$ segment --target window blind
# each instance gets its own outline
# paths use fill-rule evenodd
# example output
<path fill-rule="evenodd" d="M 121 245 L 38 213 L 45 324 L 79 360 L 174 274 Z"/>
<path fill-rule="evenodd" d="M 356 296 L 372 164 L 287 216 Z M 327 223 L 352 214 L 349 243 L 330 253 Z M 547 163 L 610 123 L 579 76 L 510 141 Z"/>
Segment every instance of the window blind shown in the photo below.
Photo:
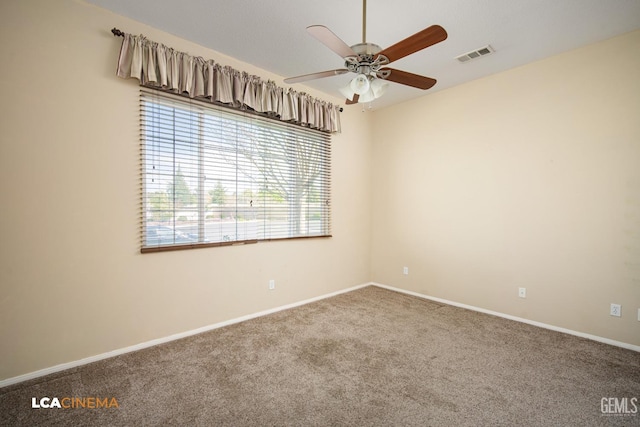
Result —
<path fill-rule="evenodd" d="M 266 240 L 330 236 L 330 134 L 243 112 L 192 100 L 184 100 L 164 93 L 142 89 L 140 96 L 141 170 L 142 176 L 142 252 L 255 242 Z"/>

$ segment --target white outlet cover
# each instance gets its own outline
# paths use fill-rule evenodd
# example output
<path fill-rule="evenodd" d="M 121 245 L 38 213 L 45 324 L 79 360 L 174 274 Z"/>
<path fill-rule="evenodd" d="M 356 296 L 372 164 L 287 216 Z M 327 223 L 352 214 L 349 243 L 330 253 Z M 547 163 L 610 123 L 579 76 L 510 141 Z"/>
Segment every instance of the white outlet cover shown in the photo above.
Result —
<path fill-rule="evenodd" d="M 521 298 L 526 298 L 526 288 L 522 288 L 521 286 L 518 291 L 518 296 Z"/>
<path fill-rule="evenodd" d="M 621 305 L 612 303 L 610 306 L 610 315 L 613 316 L 617 317 L 621 317 Z"/>

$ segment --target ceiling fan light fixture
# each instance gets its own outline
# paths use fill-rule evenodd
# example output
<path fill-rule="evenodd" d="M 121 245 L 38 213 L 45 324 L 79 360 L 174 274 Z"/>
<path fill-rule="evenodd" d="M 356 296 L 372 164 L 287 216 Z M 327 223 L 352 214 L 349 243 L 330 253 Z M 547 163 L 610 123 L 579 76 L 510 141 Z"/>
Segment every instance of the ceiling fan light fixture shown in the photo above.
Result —
<path fill-rule="evenodd" d="M 370 81 L 370 86 L 368 91 L 363 94 L 359 95 L 358 103 L 369 103 L 382 96 L 388 86 L 388 82 L 383 79 L 378 78 L 374 77 L 369 77 Z"/>
<path fill-rule="evenodd" d="M 370 84 L 368 79 L 366 75 L 362 74 L 358 74 L 350 83 L 350 87 L 355 94 L 362 95 L 368 92 L 370 88 Z"/>

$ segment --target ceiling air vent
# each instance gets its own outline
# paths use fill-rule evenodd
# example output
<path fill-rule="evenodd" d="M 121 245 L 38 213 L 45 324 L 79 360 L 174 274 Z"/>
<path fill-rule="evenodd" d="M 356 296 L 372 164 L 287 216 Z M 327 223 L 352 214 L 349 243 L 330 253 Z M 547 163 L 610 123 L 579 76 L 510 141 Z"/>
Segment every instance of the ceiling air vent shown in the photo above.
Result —
<path fill-rule="evenodd" d="M 478 49 L 464 54 L 457 57 L 456 58 L 459 62 L 464 63 L 469 61 L 475 59 L 488 55 L 496 51 L 489 45 L 484 46 Z"/>

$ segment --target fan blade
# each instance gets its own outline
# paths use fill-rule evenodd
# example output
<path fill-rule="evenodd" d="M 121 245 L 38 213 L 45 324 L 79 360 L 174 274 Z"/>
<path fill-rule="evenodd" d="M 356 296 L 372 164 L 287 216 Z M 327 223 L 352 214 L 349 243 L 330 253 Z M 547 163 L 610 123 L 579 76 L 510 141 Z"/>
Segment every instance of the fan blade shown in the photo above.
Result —
<path fill-rule="evenodd" d="M 320 25 L 307 26 L 307 32 L 337 54 L 344 58 L 352 56 L 359 56 L 349 46 L 329 29 L 327 27 Z"/>
<path fill-rule="evenodd" d="M 389 68 L 383 68 L 382 71 L 388 70 L 392 73 L 386 78 L 386 80 L 401 84 L 407 85 L 413 87 L 425 90 L 430 88 L 435 85 L 437 81 L 435 79 L 415 74 L 400 70 Z"/>
<path fill-rule="evenodd" d="M 316 79 L 334 76 L 344 74 L 350 71 L 346 69 L 336 69 L 327 71 L 314 73 L 292 77 L 284 79 L 284 83 L 296 83 Z"/>
<path fill-rule="evenodd" d="M 358 94 L 354 94 L 353 100 L 346 99 L 346 105 L 348 105 L 357 104 L 359 99 L 359 95 Z"/>
<path fill-rule="evenodd" d="M 433 25 L 387 48 L 380 52 L 379 55 L 384 55 L 392 62 L 440 42 L 447 38 L 447 33 L 440 25 Z"/>

